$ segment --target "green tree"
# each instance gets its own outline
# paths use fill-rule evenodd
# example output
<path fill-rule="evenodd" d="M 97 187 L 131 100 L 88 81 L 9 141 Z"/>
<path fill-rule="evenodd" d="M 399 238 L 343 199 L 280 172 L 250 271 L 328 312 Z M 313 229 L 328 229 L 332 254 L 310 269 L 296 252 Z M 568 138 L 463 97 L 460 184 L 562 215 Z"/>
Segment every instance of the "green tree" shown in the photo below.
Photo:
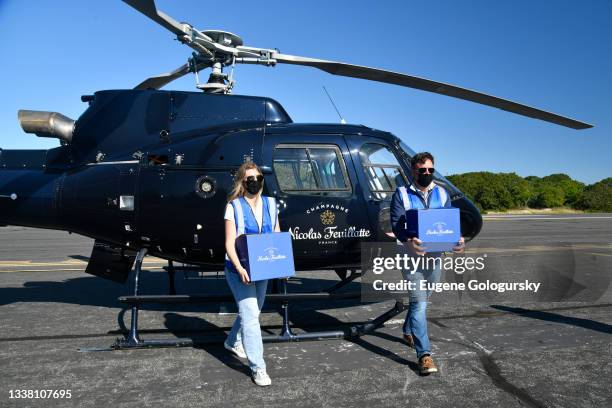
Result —
<path fill-rule="evenodd" d="M 512 173 L 473 172 L 450 176 L 447 178 L 455 185 L 482 210 L 505 210 L 521 206 L 524 206 L 530 195 L 529 188 L 529 184 L 516 174 Z"/>
<path fill-rule="evenodd" d="M 582 183 L 572 179 L 567 174 L 554 174 L 544 177 L 530 176 L 523 178 L 514 173 L 471 172 L 446 177 L 455 185 L 481 210 L 503 210 L 526 207 L 545 208 L 567 206 L 593 211 L 605 211 L 612 212 L 612 178 L 608 178 L 587 187 Z"/>
<path fill-rule="evenodd" d="M 574 206 L 580 198 L 585 187 L 583 183 L 572 179 L 567 174 L 558 173 L 560 174 L 553 174 L 542 178 L 541 181 L 543 183 L 554 185 L 561 188 L 564 193 L 564 205 L 570 206 Z"/>
<path fill-rule="evenodd" d="M 533 193 L 533 189 L 530 183 L 521 177 L 514 173 L 500 173 L 498 176 L 500 182 L 504 185 L 511 195 L 511 203 L 509 207 L 514 208 L 526 207 Z"/>
<path fill-rule="evenodd" d="M 589 211 L 612 212 L 612 177 L 609 177 L 586 187 L 583 193 L 577 203 L 577 208 Z"/>
<path fill-rule="evenodd" d="M 535 208 L 545 208 L 558 207 L 563 206 L 565 199 L 565 193 L 561 187 L 546 183 L 542 183 L 536 190 L 535 196 L 532 198 L 531 203 Z"/>

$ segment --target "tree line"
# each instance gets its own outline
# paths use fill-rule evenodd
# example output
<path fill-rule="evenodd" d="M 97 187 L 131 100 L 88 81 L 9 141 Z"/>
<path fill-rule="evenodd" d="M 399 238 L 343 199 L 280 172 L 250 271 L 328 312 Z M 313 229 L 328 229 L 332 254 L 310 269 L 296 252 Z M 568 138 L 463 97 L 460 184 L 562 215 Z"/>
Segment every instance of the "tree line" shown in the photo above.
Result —
<path fill-rule="evenodd" d="M 524 178 L 513 173 L 471 172 L 447 176 L 447 178 L 473 201 L 481 211 L 491 210 L 496 211 L 525 208 L 545 208 L 566 207 L 581 210 L 596 212 L 612 212 L 612 176 L 592 184 L 588 185 L 573 179 L 565 174 L 554 174 L 543 177 L 529 176 Z"/>

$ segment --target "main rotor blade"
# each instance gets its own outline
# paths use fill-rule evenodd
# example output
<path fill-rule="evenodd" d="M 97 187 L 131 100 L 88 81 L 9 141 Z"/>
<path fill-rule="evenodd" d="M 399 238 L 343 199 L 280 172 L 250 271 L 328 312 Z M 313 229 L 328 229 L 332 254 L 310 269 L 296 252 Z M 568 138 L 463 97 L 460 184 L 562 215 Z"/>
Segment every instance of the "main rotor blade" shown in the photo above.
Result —
<path fill-rule="evenodd" d="M 284 54 L 275 53 L 271 56 L 276 62 L 314 67 L 334 75 L 351 77 L 398 85 L 449 96 L 477 103 L 501 109 L 506 111 L 575 129 L 590 129 L 592 125 L 532 107 L 490 95 L 452 85 L 418 77 L 390 71 L 338 62 L 317 59 Z"/>
<path fill-rule="evenodd" d="M 183 35 L 188 33 L 183 29 L 183 25 L 161 11 L 157 10 L 154 0 L 122 0 L 135 9 L 177 35 Z"/>
<path fill-rule="evenodd" d="M 158 89 L 162 87 L 172 81 L 176 79 L 181 77 L 190 72 L 189 66 L 188 62 L 180 67 L 168 73 L 161 74 L 157 76 L 151 77 L 137 85 L 134 89 L 140 89 L 138 90 L 149 89 Z"/>

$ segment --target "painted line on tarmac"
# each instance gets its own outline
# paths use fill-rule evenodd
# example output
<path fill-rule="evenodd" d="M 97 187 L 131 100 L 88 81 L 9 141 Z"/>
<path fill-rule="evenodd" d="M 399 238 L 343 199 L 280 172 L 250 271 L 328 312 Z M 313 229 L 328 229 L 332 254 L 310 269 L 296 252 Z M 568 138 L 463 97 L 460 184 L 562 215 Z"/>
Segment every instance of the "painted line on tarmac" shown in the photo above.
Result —
<path fill-rule="evenodd" d="M 88 261 L 77 261 L 67 260 L 69 261 L 51 262 L 45 262 L 23 261 L 0 261 L 0 268 L 5 267 L 33 267 L 56 266 L 66 266 L 87 265 Z M 163 261 L 144 261 L 142 265 L 164 265 L 167 263 Z"/>
<path fill-rule="evenodd" d="M 0 269 L 0 273 L 9 273 L 30 272 L 54 272 L 75 271 L 79 271 L 84 273 L 86 269 L 82 268 L 60 268 L 56 269 L 30 269 L 8 270 L 4 270 Z M 153 269 L 161 269 L 161 267 L 157 268 L 150 268 Z"/>
<path fill-rule="evenodd" d="M 79 271 L 84 272 L 84 268 L 63 268 L 59 269 L 32 269 L 10 270 L 0 270 L 0 273 L 10 273 L 29 272 L 53 272 L 74 271 Z"/>
<path fill-rule="evenodd" d="M 88 262 L 81 260 L 68 260 L 57 262 L 37 262 L 29 260 L 24 261 L 0 261 L 0 273 L 33 272 L 51 272 L 74 271 L 84 272 Z M 158 258 L 143 262 L 143 267 L 153 269 L 160 269 L 167 264 L 167 262 Z"/>
<path fill-rule="evenodd" d="M 587 254 L 595 255 L 606 256 L 612 257 L 612 254 L 601 253 L 591 252 L 587 252 Z"/>
<path fill-rule="evenodd" d="M 566 246 L 547 246 L 539 245 L 525 246 L 513 248 L 503 248 L 487 247 L 469 246 L 469 243 L 464 253 L 512 253 L 535 252 L 560 251 L 575 250 L 588 250 L 586 249 L 595 250 L 599 249 L 608 250 L 612 250 L 612 244 L 603 244 L 599 245 L 595 244 L 577 244 Z"/>
<path fill-rule="evenodd" d="M 612 219 L 612 216 L 570 216 L 566 217 L 548 216 L 535 215 L 533 216 L 525 216 L 502 215 L 498 216 L 483 216 L 483 220 L 488 221 L 512 221 L 535 220 L 568 220 L 601 219 Z"/>

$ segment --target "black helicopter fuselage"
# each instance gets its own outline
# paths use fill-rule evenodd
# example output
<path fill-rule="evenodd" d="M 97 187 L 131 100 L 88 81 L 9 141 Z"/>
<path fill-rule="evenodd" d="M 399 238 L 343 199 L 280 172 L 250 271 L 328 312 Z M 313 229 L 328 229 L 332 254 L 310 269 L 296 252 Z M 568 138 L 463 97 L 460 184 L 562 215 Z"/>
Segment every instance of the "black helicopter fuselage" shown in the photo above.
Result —
<path fill-rule="evenodd" d="M 295 124 L 279 103 L 269 98 L 153 90 L 113 90 L 98 92 L 88 99 L 89 107 L 76 122 L 71 141 L 51 150 L 0 150 L 0 223 L 71 231 L 116 248 L 136 250 L 146 245 L 150 254 L 166 259 L 198 265 L 210 270 L 220 270 L 224 262 L 224 210 L 237 168 L 247 159 L 260 165 L 265 177 L 264 194 L 277 197 L 281 230 L 292 232 L 296 269 L 345 269 L 359 266 L 361 241 L 390 241 L 389 208 L 391 195 L 397 185 L 409 181 L 411 151 L 392 134 L 362 126 L 338 124 Z M 462 232 L 469 240 L 479 233 L 483 220 L 473 204 L 443 177 L 437 175 L 436 181 L 445 186 L 451 194 L 453 205 L 461 209 Z"/>

